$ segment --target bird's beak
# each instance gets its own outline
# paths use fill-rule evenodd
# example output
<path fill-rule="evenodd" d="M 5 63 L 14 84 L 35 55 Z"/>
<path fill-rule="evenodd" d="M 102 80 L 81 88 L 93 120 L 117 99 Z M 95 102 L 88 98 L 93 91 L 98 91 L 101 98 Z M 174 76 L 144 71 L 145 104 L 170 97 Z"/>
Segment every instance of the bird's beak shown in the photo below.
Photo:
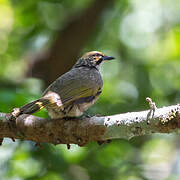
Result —
<path fill-rule="evenodd" d="M 104 55 L 103 60 L 111 60 L 116 59 L 114 57 L 110 56 L 105 56 Z"/>

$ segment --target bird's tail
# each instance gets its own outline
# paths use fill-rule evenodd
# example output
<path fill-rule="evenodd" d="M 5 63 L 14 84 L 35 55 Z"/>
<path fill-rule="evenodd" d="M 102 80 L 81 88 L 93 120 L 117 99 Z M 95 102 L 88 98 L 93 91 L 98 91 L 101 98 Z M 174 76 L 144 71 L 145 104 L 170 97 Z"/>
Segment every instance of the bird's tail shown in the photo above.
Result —
<path fill-rule="evenodd" d="M 19 115 L 24 114 L 32 114 L 44 108 L 45 107 L 55 104 L 59 107 L 62 106 L 62 101 L 61 103 L 60 97 L 57 93 L 51 92 L 47 93 L 46 95 L 39 99 L 31 102 L 19 108 L 15 108 L 12 113 L 11 112 L 12 117 L 17 118 Z"/>
<path fill-rule="evenodd" d="M 39 98 L 41 99 L 36 100 L 24 105 L 25 106 L 23 106 L 19 108 L 20 114 L 18 115 L 23 114 L 32 114 L 42 109 L 47 105 L 49 104 L 49 101 L 43 98 Z"/>
<path fill-rule="evenodd" d="M 51 102 L 50 103 L 49 99 L 47 99 L 43 97 L 39 99 L 31 102 L 27 104 L 26 104 L 23 106 L 22 107 L 13 109 L 13 112 L 10 114 L 12 115 L 11 118 L 16 118 L 21 115 L 24 114 L 32 114 L 42 109 L 46 106 L 50 104 Z"/>

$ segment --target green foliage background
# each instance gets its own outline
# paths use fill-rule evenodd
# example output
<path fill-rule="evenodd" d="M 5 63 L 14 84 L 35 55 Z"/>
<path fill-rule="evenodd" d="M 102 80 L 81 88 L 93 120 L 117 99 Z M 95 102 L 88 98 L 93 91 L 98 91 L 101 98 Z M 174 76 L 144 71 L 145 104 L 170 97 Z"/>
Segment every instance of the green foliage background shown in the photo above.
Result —
<path fill-rule="evenodd" d="M 93 35 L 82 52 L 93 50 L 99 50 L 116 57 L 116 61 L 104 64 L 102 70 L 104 82 L 103 92 L 99 100 L 89 111 L 90 113 L 107 115 L 131 111 L 143 110 L 148 108 L 145 98 L 148 96 L 153 99 L 158 107 L 179 103 L 180 101 L 180 5 L 179 0 L 115 0 L 110 7 L 105 10 Z M 14 143 L 7 139 L 0 148 L 0 179 L 7 180 L 43 180 L 50 179 L 54 180 L 65 179 L 90 179 L 149 180 L 176 180 L 180 179 L 180 160 L 178 155 L 180 150 L 179 137 L 176 135 L 160 135 L 156 134 L 152 136 L 134 138 L 128 141 L 124 140 L 115 140 L 110 144 L 99 146 L 95 143 L 88 144 L 88 146 L 81 148 L 75 145 L 71 145 L 71 150 L 67 150 L 65 145 L 55 146 L 44 144 L 42 149 L 35 147 L 33 142 L 24 142 L 18 141 Z M 0 112 L 10 112 L 14 107 L 18 107 L 30 101 L 40 97 L 43 87 L 43 83 L 40 79 L 24 78 L 28 56 L 44 49 L 50 46 L 54 35 L 58 29 L 65 26 L 67 17 L 83 10 L 91 4 L 92 0 L 37 0 L 31 1 L 9 0 L 0 0 Z M 47 117 L 46 110 L 37 114 L 40 116 Z"/>

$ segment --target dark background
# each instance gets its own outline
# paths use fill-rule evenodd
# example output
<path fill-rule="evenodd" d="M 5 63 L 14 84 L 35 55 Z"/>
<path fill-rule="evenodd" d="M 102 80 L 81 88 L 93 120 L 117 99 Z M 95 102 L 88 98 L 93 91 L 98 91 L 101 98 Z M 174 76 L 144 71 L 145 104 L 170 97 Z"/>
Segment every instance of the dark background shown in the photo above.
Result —
<path fill-rule="evenodd" d="M 31 1 L 9 0 L 0 0 L 0 112 L 10 112 L 14 107 L 18 107 L 41 96 L 42 91 L 54 80 L 59 76 L 70 69 L 75 62 L 84 52 L 94 50 L 101 51 L 108 55 L 115 56 L 116 60 L 103 65 L 102 71 L 104 83 L 103 92 L 98 101 L 89 111 L 90 114 L 110 115 L 124 112 L 144 110 L 149 108 L 145 98 L 149 96 L 155 101 L 158 107 L 180 103 L 180 0 L 99 0 L 95 1 L 89 0 L 35 0 Z M 7 180 L 49 180 L 69 179 L 82 180 L 96 179 L 143 180 L 180 180 L 179 136 L 172 134 L 153 134 L 155 135 L 134 138 L 130 140 L 115 140 L 111 143 L 100 146 L 93 142 L 82 148 L 72 144 L 70 151 L 63 145 L 55 146 L 43 143 L 43 149 L 34 146 L 33 142 L 16 141 L 15 144 L 7 138 L 0 148 L 0 179 Z M 47 112 L 43 110 L 35 115 L 48 117 Z"/>

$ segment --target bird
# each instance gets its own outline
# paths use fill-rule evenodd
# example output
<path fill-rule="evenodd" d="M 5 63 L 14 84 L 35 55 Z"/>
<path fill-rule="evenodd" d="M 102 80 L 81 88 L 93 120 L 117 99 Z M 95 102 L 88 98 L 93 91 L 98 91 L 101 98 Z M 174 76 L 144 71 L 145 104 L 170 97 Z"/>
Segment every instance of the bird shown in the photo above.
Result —
<path fill-rule="evenodd" d="M 103 83 L 102 77 L 100 72 L 100 68 L 103 63 L 107 61 L 115 59 L 115 58 L 111 56 L 107 56 L 103 53 L 98 51 L 91 51 L 86 53 L 80 58 L 77 61 L 71 70 L 62 75 L 58 78 L 51 84 L 47 88 L 43 93 L 42 97 L 27 104 L 19 108 L 14 108 L 12 115 L 15 118 L 23 114 L 32 114 L 46 107 L 46 109 L 50 117 L 54 119 L 61 118 L 65 118 L 78 117 L 84 114 L 85 111 L 96 102 L 98 98 L 102 91 Z"/>

